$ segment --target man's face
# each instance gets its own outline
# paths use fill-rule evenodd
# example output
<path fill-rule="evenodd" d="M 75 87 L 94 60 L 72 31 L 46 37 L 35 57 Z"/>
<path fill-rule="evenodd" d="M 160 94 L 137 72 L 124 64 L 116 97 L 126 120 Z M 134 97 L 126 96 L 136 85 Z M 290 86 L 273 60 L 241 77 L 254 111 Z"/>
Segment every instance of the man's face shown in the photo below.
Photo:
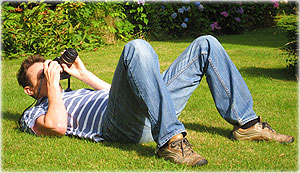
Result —
<path fill-rule="evenodd" d="M 28 68 L 27 75 L 32 86 L 26 86 L 24 89 L 25 93 L 29 95 L 33 96 L 36 98 L 41 79 L 41 75 L 43 74 L 43 64 L 42 62 L 39 62 L 35 63 Z M 43 82 L 40 93 L 37 99 L 38 99 L 42 96 L 47 96 L 47 90 L 46 79 L 44 79 Z"/>

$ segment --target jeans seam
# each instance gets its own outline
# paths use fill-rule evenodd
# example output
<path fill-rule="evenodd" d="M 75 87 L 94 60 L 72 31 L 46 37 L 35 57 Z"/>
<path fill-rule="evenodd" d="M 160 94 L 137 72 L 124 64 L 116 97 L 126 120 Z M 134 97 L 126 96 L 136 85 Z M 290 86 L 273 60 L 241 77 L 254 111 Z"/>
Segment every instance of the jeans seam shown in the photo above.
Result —
<path fill-rule="evenodd" d="M 185 129 L 178 129 L 180 130 L 176 130 L 176 131 L 172 133 L 167 136 L 166 136 L 162 139 L 160 143 L 162 144 L 159 144 L 159 147 L 161 147 L 167 142 L 174 136 L 177 134 L 182 133 L 180 132 L 185 132 Z"/>
<path fill-rule="evenodd" d="M 217 77 L 224 89 L 226 93 L 230 100 L 232 99 L 231 94 L 230 96 L 230 92 L 221 78 L 221 77 L 212 61 L 211 57 L 208 57 L 208 60 L 214 71 Z M 231 108 L 231 109 L 233 113 L 237 119 L 240 124 L 240 120 L 239 116 L 238 116 L 233 103 L 232 101 Z"/>
<path fill-rule="evenodd" d="M 193 58 L 192 58 L 191 62 L 190 62 L 187 64 L 178 72 L 169 80 L 168 81 L 166 84 L 166 86 L 168 86 L 178 77 L 191 65 L 199 58 L 199 55 L 197 55 Z"/>
<path fill-rule="evenodd" d="M 132 75 L 131 71 L 131 67 L 128 66 L 128 72 L 129 72 L 131 77 L 132 77 L 133 80 L 135 85 L 136 85 L 137 90 L 138 88 L 138 92 L 139 92 L 141 97 L 143 101 L 145 101 L 144 96 L 143 96 L 141 91 L 136 81 L 137 81 L 134 76 L 135 75 Z M 155 120 L 151 114 L 151 113 L 148 109 L 148 112 L 150 116 L 149 117 L 150 121 L 154 122 L 155 124 L 156 127 L 157 125 L 157 121 L 155 121 Z"/>
<path fill-rule="evenodd" d="M 239 124 L 242 125 L 246 124 L 246 123 L 251 121 L 252 120 L 257 119 L 257 115 L 253 115 L 255 116 L 252 116 L 244 120 Z"/>

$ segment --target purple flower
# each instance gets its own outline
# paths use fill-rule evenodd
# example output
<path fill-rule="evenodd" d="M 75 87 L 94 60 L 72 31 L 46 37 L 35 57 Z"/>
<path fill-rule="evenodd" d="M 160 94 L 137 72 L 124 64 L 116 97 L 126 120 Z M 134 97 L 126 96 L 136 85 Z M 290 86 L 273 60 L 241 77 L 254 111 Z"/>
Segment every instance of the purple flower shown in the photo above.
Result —
<path fill-rule="evenodd" d="M 214 30 L 215 26 L 214 28 L 214 24 L 210 24 L 211 29 Z"/>
<path fill-rule="evenodd" d="M 225 17 L 228 17 L 228 13 L 226 11 L 222 11 L 224 12 L 219 13 Z"/>
<path fill-rule="evenodd" d="M 184 22 L 188 22 L 189 20 L 190 19 L 186 18 L 185 17 Z"/>
<path fill-rule="evenodd" d="M 180 14 L 184 13 L 185 9 L 186 8 L 179 8 L 178 11 L 178 13 L 182 13 Z"/>
<path fill-rule="evenodd" d="M 137 0 L 137 4 L 141 4 L 144 5 L 145 4 L 145 0 Z"/>
<path fill-rule="evenodd" d="M 174 12 L 171 16 L 174 20 L 177 16 L 177 13 Z"/>
<path fill-rule="evenodd" d="M 161 7 L 162 10 L 165 10 L 165 6 L 163 4 Z"/>
<path fill-rule="evenodd" d="M 181 25 L 181 27 L 185 29 L 186 27 L 187 29 L 187 24 L 183 22 Z"/>
<path fill-rule="evenodd" d="M 242 7 L 240 7 L 236 9 L 236 13 L 237 12 L 241 14 L 243 14 L 244 11 Z"/>
<path fill-rule="evenodd" d="M 214 24 L 210 24 L 211 29 L 214 30 L 215 29 L 220 30 L 221 29 L 221 25 L 220 27 L 217 22 L 212 23 Z"/>
<path fill-rule="evenodd" d="M 242 20 L 238 17 L 233 18 L 236 20 L 234 21 L 240 22 Z"/>

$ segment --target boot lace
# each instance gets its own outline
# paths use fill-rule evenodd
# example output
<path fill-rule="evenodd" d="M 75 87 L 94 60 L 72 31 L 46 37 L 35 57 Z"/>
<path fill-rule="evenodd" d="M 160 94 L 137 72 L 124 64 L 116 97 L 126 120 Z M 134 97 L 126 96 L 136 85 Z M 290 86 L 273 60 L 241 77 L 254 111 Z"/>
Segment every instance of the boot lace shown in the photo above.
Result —
<path fill-rule="evenodd" d="M 189 143 L 189 141 L 185 138 L 178 140 L 171 143 L 171 147 L 173 148 L 177 146 L 179 146 L 182 152 L 183 157 L 187 156 L 185 155 L 190 155 L 194 153 L 194 151 L 192 149 L 193 145 Z"/>
<path fill-rule="evenodd" d="M 266 122 L 262 122 L 261 125 L 262 123 L 262 129 L 267 128 L 271 130 L 272 132 L 276 132 L 276 131 L 272 129 L 270 125 Z"/>

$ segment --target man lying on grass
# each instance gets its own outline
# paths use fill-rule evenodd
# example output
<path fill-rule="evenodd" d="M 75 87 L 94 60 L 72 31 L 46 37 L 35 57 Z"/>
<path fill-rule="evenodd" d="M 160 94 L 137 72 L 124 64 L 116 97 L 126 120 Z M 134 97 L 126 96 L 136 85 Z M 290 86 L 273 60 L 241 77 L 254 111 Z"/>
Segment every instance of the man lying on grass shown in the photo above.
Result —
<path fill-rule="evenodd" d="M 103 81 L 86 69 L 82 61 L 77 57 L 74 63 L 69 68 L 65 63 L 60 64 L 56 61 L 46 60 L 40 56 L 31 56 L 23 62 L 17 76 L 19 84 L 24 88 L 25 93 L 37 99 L 37 104 L 25 112 L 19 121 L 21 129 L 26 132 L 38 135 L 69 135 L 91 139 L 97 142 L 102 141 L 126 143 L 140 143 L 155 140 L 158 148 L 157 155 L 175 163 L 191 165 L 207 165 L 207 160 L 192 150 L 191 146 L 186 138 L 187 134 L 183 124 L 177 119 L 191 95 L 200 82 L 203 76 L 205 75 L 217 109 L 223 118 L 234 126 L 231 136 L 237 140 L 258 140 L 275 141 L 283 143 L 289 143 L 294 141 L 293 137 L 276 133 L 266 122 L 262 122 L 252 109 L 253 101 L 250 93 L 242 77 L 220 43 L 213 36 L 202 36 L 195 40 L 171 65 L 164 73 L 160 73 L 158 58 L 150 44 L 143 40 L 133 40 L 125 45 L 115 72 L 111 85 Z M 67 92 L 62 90 L 60 83 L 60 74 L 64 71 L 92 87 L 95 90 L 81 89 Z"/>

